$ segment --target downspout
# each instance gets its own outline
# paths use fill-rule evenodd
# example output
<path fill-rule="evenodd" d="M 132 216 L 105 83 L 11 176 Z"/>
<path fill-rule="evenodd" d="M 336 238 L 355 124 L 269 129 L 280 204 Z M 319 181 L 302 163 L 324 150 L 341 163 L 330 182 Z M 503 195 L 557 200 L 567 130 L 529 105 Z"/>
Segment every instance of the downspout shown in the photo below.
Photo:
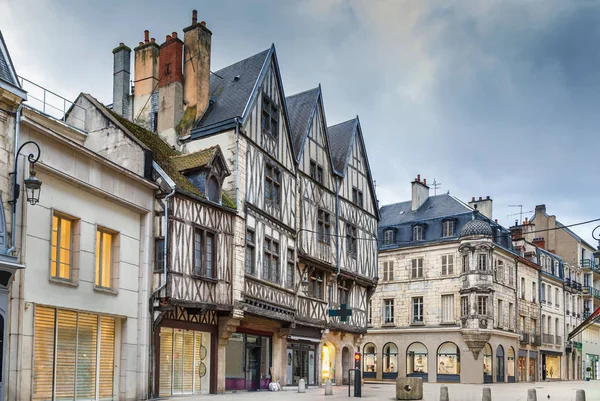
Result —
<path fill-rule="evenodd" d="M 239 127 L 240 123 L 238 117 L 235 117 L 234 122 L 235 120 L 236 126 L 235 130 L 236 142 L 236 151 L 235 162 L 236 178 L 235 187 L 236 205 L 236 209 L 238 209 L 239 201 Z"/>
<path fill-rule="evenodd" d="M 519 290 L 520 292 L 519 285 L 518 266 L 519 262 L 517 258 L 515 268 L 515 286 L 516 290 L 515 295 L 516 295 L 515 302 L 515 317 L 514 315 L 515 323 L 515 330 L 519 332 L 519 340 L 520 342 L 520 337 L 519 316 L 520 316 L 519 311 Z M 523 330 L 525 330 L 525 327 L 523 327 Z"/>
<path fill-rule="evenodd" d="M 19 103 L 16 113 L 15 128 L 14 151 L 14 155 L 15 161 L 18 157 L 18 154 L 20 130 L 21 112 L 23 105 Z M 11 206 L 13 210 L 12 214 L 11 229 L 11 247 L 7 250 L 7 254 L 12 254 L 15 248 L 16 244 L 16 210 L 17 208 L 15 199 L 15 204 Z M 17 175 L 16 169 L 14 172 L 15 176 Z M 14 195 L 14 189 L 13 187 L 13 197 Z"/>
<path fill-rule="evenodd" d="M 336 193 L 336 202 L 335 206 L 336 220 L 336 234 L 337 238 L 336 245 L 336 258 L 337 270 L 333 281 L 337 285 L 337 279 L 340 273 L 340 244 L 342 240 L 340 235 L 339 226 L 339 179 L 337 178 L 335 179 Z M 329 302 L 330 306 L 332 305 L 333 293 L 333 282 L 330 287 Z"/>

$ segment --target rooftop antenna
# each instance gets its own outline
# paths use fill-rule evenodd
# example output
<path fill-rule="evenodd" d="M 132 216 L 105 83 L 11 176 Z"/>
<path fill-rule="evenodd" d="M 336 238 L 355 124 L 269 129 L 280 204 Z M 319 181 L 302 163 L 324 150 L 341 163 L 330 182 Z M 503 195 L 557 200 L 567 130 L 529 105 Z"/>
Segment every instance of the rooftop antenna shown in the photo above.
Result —
<path fill-rule="evenodd" d="M 516 215 L 518 214 L 520 217 L 519 225 L 522 224 L 523 214 L 523 210 L 522 212 L 523 205 L 507 205 L 510 207 L 519 207 L 521 212 L 513 214 Z"/>
<path fill-rule="evenodd" d="M 438 183 L 434 177 L 434 180 L 432 184 L 430 185 L 433 187 L 434 191 L 434 195 L 437 195 L 437 189 L 441 187 L 441 183 Z"/>

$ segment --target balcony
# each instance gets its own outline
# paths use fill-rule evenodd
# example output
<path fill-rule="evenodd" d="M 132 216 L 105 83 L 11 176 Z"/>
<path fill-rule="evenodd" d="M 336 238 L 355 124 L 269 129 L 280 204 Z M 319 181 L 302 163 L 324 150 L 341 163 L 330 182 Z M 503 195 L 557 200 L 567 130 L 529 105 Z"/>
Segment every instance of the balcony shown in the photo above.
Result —
<path fill-rule="evenodd" d="M 589 312 L 583 312 L 583 318 L 586 319 L 592 314 Z"/>
<path fill-rule="evenodd" d="M 542 343 L 545 344 L 554 344 L 554 336 L 550 334 L 542 334 Z"/>
<path fill-rule="evenodd" d="M 557 345 L 561 345 L 562 343 L 562 337 L 557 335 L 556 337 L 555 335 L 555 344 Z"/>
<path fill-rule="evenodd" d="M 581 262 L 581 267 L 585 270 L 591 270 L 597 273 L 600 273 L 600 266 L 597 265 L 593 259 L 582 259 Z"/>
<path fill-rule="evenodd" d="M 584 285 L 582 291 L 584 295 L 594 296 L 593 295 L 593 287 L 586 285 L 585 287 Z"/>
<path fill-rule="evenodd" d="M 524 344 L 528 344 L 529 342 L 529 333 L 521 332 L 520 335 L 520 343 Z"/>

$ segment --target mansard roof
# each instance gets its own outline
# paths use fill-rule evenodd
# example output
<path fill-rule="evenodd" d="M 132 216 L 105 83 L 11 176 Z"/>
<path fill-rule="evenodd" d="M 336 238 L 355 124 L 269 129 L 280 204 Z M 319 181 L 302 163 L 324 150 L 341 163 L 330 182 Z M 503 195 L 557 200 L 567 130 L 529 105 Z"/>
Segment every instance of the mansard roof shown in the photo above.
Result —
<path fill-rule="evenodd" d="M 17 78 L 17 74 L 9 54 L 1 30 L 0 33 L 0 87 L 8 90 L 23 99 L 27 99 L 26 92 L 22 90 Z"/>
<path fill-rule="evenodd" d="M 250 102 L 253 93 L 263 69 L 267 63 L 273 49 L 273 47 L 212 73 L 210 77 L 210 98 L 211 103 L 206 112 L 197 123 L 195 128 L 205 127 L 225 121 L 231 120 L 237 117 L 241 118 Z"/>
<path fill-rule="evenodd" d="M 297 162 L 302 152 L 304 143 L 309 134 L 311 121 L 315 111 L 320 93 L 320 86 L 288 97 L 286 100 L 290 122 L 293 145 Z"/>
<path fill-rule="evenodd" d="M 393 226 L 413 222 L 445 217 L 472 212 L 472 208 L 449 194 L 443 194 L 439 195 L 431 196 L 415 211 L 412 211 L 412 201 L 406 201 L 383 206 L 380 209 L 381 220 L 380 227 Z"/>

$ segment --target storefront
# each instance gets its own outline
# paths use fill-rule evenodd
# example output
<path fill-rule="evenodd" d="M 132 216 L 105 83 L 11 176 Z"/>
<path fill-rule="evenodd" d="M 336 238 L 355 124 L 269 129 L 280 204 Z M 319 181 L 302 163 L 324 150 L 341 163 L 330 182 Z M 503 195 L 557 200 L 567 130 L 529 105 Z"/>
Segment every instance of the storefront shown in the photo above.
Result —
<path fill-rule="evenodd" d="M 492 356 L 492 350 L 490 345 L 486 344 L 483 350 L 483 383 L 493 383 L 492 374 L 493 369 Z"/>
<path fill-rule="evenodd" d="M 518 381 L 521 382 L 526 382 L 527 380 L 527 371 L 528 367 L 527 360 L 527 350 L 525 350 L 519 349 L 518 354 Z"/>
<path fill-rule="evenodd" d="M 600 369 L 599 357 L 598 355 L 586 354 L 585 373 L 585 378 L 590 378 L 590 380 L 599 380 L 599 367 Z M 590 369 L 590 371 L 587 371 L 588 366 Z"/>
<path fill-rule="evenodd" d="M 304 379 L 306 384 L 310 386 L 316 385 L 316 364 L 317 348 L 320 342 L 321 335 L 320 330 L 300 327 L 294 329 L 288 337 L 288 345 L 286 359 L 286 385 L 298 386 L 300 379 Z"/>
<path fill-rule="evenodd" d="M 553 380 L 561 379 L 561 360 L 562 354 L 557 352 L 547 351 L 541 351 L 542 367 L 542 380 Z"/>
<path fill-rule="evenodd" d="M 386 343 L 383 348 L 383 366 L 382 379 L 396 379 L 398 376 L 398 370 L 397 372 L 398 364 L 398 350 L 397 346 L 393 343 Z"/>
<path fill-rule="evenodd" d="M 458 347 L 453 342 L 445 342 L 438 348 L 437 357 L 437 382 L 453 382 L 460 383 L 460 353 Z"/>
<path fill-rule="evenodd" d="M 538 381 L 537 380 L 538 353 L 537 351 L 529 351 L 529 381 L 532 382 Z"/>
<path fill-rule="evenodd" d="M 253 334 L 241 332 L 237 332 L 232 334 L 226 347 L 226 390 L 244 390 L 255 391 L 259 389 L 267 389 L 270 382 L 270 369 L 272 361 L 272 338 L 267 333 L 261 334 Z"/>
<path fill-rule="evenodd" d="M 160 327 L 159 356 L 159 396 L 167 396 L 185 394 L 208 394 L 210 390 L 210 383 L 211 373 L 210 369 L 211 333 L 168 327 Z"/>
<path fill-rule="evenodd" d="M 507 355 L 507 368 L 508 382 L 510 383 L 514 383 L 515 381 L 515 354 L 514 349 L 513 347 L 509 347 Z"/>
<path fill-rule="evenodd" d="M 406 359 L 407 359 L 406 366 L 406 377 L 421 377 L 424 382 L 428 382 L 428 351 L 425 345 L 421 343 L 417 342 L 418 343 L 413 343 L 407 348 Z"/>
<path fill-rule="evenodd" d="M 39 306 L 35 305 L 33 353 L 33 400 L 76 399 L 95 400 L 99 399 L 110 400 L 114 398 L 115 362 L 115 332 L 116 320 L 111 317 Z"/>
<path fill-rule="evenodd" d="M 504 353 L 504 349 L 500 344 L 497 348 L 496 353 L 496 363 L 495 367 L 496 371 L 496 382 L 501 383 L 505 382 L 505 368 Z"/>
<path fill-rule="evenodd" d="M 376 346 L 372 343 L 367 343 L 363 349 L 363 378 L 367 379 L 368 378 L 372 378 L 372 379 L 376 378 L 377 372 L 377 351 Z"/>

